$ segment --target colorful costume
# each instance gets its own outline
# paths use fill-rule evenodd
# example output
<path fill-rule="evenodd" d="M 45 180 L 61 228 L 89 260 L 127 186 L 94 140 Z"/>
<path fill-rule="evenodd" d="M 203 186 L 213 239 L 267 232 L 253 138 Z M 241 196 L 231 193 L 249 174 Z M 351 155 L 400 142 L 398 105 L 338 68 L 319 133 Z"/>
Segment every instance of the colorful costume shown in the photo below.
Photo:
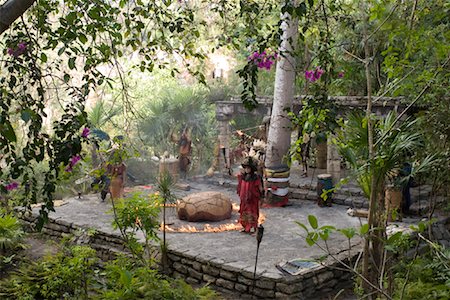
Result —
<path fill-rule="evenodd" d="M 124 179 L 126 172 L 126 168 L 125 164 L 121 163 L 120 164 L 110 165 L 108 165 L 107 170 L 108 175 L 111 179 L 110 184 L 110 188 L 111 198 L 115 200 L 116 199 L 121 198 L 123 197 L 124 183 Z"/>
<path fill-rule="evenodd" d="M 259 175 L 255 174 L 256 168 L 256 164 L 251 160 L 250 164 L 248 164 L 248 160 L 241 165 L 244 167 L 249 165 L 252 169 L 252 173 L 247 173 L 238 175 L 238 183 L 237 192 L 240 198 L 240 215 L 239 222 L 243 227 L 245 232 L 250 232 L 251 228 L 257 229 L 258 225 L 259 211 L 259 205 L 261 194 L 262 188 L 262 184 L 261 179 Z"/>

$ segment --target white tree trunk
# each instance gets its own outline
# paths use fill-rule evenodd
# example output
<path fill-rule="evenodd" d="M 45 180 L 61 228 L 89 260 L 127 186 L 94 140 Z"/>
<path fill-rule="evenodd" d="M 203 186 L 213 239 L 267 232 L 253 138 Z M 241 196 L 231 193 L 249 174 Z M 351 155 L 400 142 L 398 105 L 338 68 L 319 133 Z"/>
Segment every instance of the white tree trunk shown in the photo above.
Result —
<path fill-rule="evenodd" d="M 295 59 L 292 54 L 297 40 L 298 26 L 298 18 L 292 19 L 287 13 L 282 16 L 283 21 L 282 26 L 283 32 L 282 41 L 279 50 L 279 54 L 276 66 L 276 70 L 274 92 L 273 105 L 268 135 L 267 150 L 265 164 L 267 166 L 277 166 L 281 164 L 288 153 L 290 147 L 291 135 L 291 123 L 287 115 L 286 108 L 292 108 L 292 101 L 294 93 L 295 69 Z"/>
<path fill-rule="evenodd" d="M 36 0 L 7 0 L 4 4 L 0 6 L 0 34 L 7 30 L 12 23 L 18 18 L 30 7 L 31 7 Z"/>

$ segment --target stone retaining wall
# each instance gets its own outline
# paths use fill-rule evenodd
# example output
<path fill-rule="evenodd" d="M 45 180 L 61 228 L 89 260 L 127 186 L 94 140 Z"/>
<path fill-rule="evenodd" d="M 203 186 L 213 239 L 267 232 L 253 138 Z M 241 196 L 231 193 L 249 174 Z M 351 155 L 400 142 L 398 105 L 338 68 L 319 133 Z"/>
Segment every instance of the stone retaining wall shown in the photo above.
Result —
<path fill-rule="evenodd" d="M 352 286 L 351 273 L 335 268 L 322 266 L 306 271 L 302 274 L 294 276 L 289 274 L 283 275 L 278 273 L 259 275 L 253 281 L 253 273 L 238 266 L 223 264 L 219 262 L 207 261 L 201 258 L 182 253 L 172 251 L 169 255 L 169 259 L 171 267 L 170 271 L 173 277 L 185 279 L 188 283 L 196 285 L 202 285 L 207 284 L 222 293 L 232 295 L 239 299 L 249 299 L 256 295 L 260 299 L 311 299 L 326 295 L 333 291 L 338 291 L 343 288 Z"/>
<path fill-rule="evenodd" d="M 304 270 L 301 274 L 294 276 L 288 274 L 272 273 L 257 274 L 255 281 L 252 272 L 238 264 L 226 264 L 218 259 L 209 260 L 201 257 L 175 251 L 169 249 L 168 256 L 170 274 L 176 278 L 183 278 L 189 283 L 195 285 L 202 285 L 207 284 L 218 291 L 240 299 L 248 299 L 255 296 L 259 299 L 314 299 L 352 285 L 352 277 L 350 273 L 339 268 L 339 264 L 332 258 L 315 268 Z M 72 237 L 75 243 L 88 245 L 97 251 L 100 258 L 104 260 L 114 259 L 118 253 L 126 253 L 123 241 L 119 235 L 97 231 L 93 229 L 81 227 L 63 220 L 50 219 L 41 232 L 51 237 L 59 239 L 66 237 Z M 449 231 L 450 217 L 441 219 L 432 226 L 432 234 L 439 243 L 448 247 L 450 243 L 450 235 Z M 32 231 L 37 215 L 22 216 L 22 220 L 26 228 Z M 334 256 L 348 264 L 348 253 L 344 252 Z M 157 246 L 152 254 L 155 258 L 159 255 Z M 352 256 L 352 260 L 356 260 L 356 254 Z"/>
<path fill-rule="evenodd" d="M 254 282 L 253 273 L 238 266 L 224 264 L 219 260 L 210 260 L 175 251 L 169 249 L 168 255 L 170 275 L 176 278 L 182 278 L 191 285 L 202 285 L 207 284 L 219 292 L 238 298 L 248 299 L 256 296 L 260 299 L 273 299 L 277 298 L 286 299 L 308 299 L 329 293 L 351 285 L 350 273 L 326 267 L 322 265 L 312 270 L 307 270 L 302 274 L 294 276 L 288 274 L 284 275 L 278 273 L 257 275 Z M 88 245 L 97 251 L 98 256 L 103 260 L 115 259 L 118 253 L 127 253 L 120 235 L 107 233 L 84 227 L 58 219 L 50 219 L 44 226 L 41 232 L 55 239 L 70 238 L 76 244 Z M 37 215 L 23 215 L 21 219 L 27 231 L 33 231 Z M 156 246 L 152 254 L 155 258 L 160 255 Z"/>
<path fill-rule="evenodd" d="M 75 244 L 81 244 L 88 245 L 97 251 L 97 255 L 103 260 L 110 260 L 116 258 L 118 253 L 127 253 L 122 239 L 119 235 L 96 231 L 95 229 L 82 227 L 73 224 L 60 219 L 53 219 L 49 218 L 48 223 L 45 224 L 41 232 L 55 239 L 62 239 L 68 237 L 70 237 Z M 34 231 L 37 215 L 24 215 L 20 217 L 22 222 L 27 231 Z"/>

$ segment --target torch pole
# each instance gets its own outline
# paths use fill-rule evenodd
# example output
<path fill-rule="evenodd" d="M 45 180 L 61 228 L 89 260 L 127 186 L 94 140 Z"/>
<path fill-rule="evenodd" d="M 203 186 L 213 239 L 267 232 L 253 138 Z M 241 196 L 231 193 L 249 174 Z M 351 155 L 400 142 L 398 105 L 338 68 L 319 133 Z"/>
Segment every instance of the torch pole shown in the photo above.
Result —
<path fill-rule="evenodd" d="M 264 231 L 264 227 L 261 225 L 259 225 L 257 231 L 256 240 L 257 238 L 257 246 L 255 262 L 255 266 L 253 276 L 253 286 L 252 293 L 254 297 L 255 295 L 254 290 L 255 288 L 256 274 L 258 258 L 259 251 L 259 247 L 263 237 Z"/>

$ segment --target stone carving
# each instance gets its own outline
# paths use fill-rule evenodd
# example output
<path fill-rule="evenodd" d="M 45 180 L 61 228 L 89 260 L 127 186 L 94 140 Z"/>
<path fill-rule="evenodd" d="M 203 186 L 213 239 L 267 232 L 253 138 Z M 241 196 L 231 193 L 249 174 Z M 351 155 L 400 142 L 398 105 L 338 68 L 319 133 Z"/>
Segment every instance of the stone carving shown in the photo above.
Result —
<path fill-rule="evenodd" d="M 219 221 L 231 218 L 232 206 L 230 198 L 221 192 L 209 191 L 204 192 L 193 193 L 177 201 L 177 209 L 178 219 L 185 220 L 192 222 L 207 221 Z"/>

